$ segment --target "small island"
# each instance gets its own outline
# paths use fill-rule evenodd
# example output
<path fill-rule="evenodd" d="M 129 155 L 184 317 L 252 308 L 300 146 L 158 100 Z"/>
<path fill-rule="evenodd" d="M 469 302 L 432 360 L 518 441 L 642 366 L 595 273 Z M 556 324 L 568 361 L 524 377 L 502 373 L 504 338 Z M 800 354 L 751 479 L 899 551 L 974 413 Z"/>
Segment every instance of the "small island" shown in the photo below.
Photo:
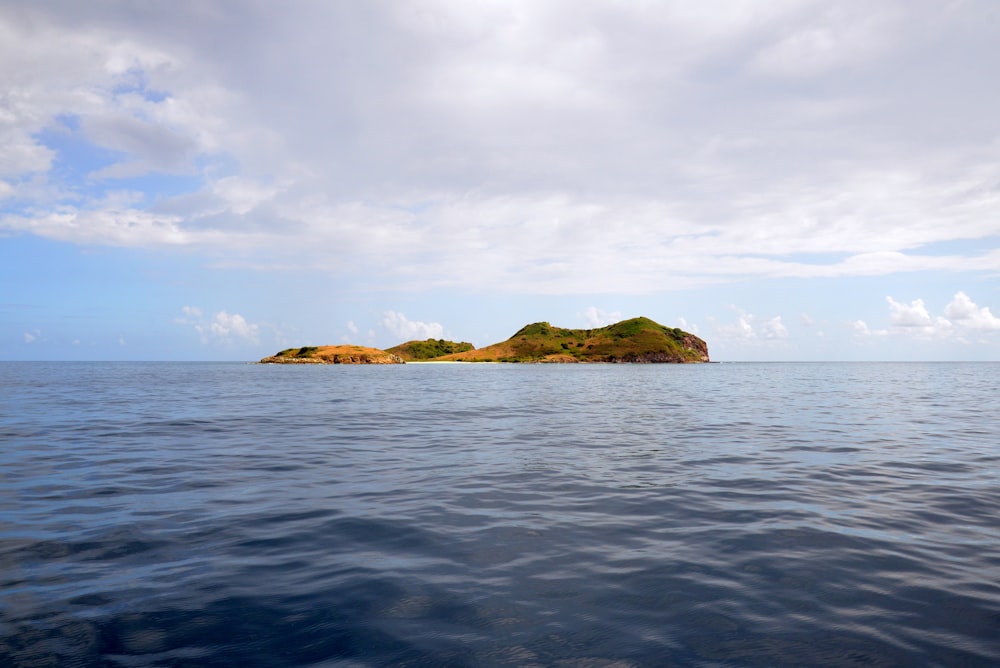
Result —
<path fill-rule="evenodd" d="M 291 348 L 260 360 L 265 364 L 400 364 L 410 361 L 433 362 L 583 363 L 704 363 L 710 361 L 706 341 L 678 328 L 665 327 L 644 316 L 593 329 L 570 329 L 555 327 L 546 322 L 531 323 L 522 328 L 507 340 L 476 350 L 471 343 L 431 339 L 407 342 L 386 350 L 350 345 Z"/>
<path fill-rule="evenodd" d="M 318 346 L 286 349 L 259 361 L 263 364 L 401 364 L 405 362 L 401 357 L 379 349 L 353 345 L 340 345 L 336 346 Z"/>

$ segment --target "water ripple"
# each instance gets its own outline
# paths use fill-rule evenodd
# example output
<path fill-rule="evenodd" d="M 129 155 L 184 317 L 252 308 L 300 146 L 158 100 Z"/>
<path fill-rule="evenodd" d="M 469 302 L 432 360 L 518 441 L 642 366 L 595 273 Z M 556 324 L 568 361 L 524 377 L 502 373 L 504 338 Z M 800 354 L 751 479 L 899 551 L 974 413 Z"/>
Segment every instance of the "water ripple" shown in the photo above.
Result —
<path fill-rule="evenodd" d="M 1000 364 L 738 364 L 683 366 L 416 365 L 399 367 L 286 367 L 228 364 L 1 364 L 0 382 L 0 661 L 3 665 L 152 666 L 661 666 L 1000 665 L 1000 449 L 1000 418 L 990 408 L 1000 390 Z"/>

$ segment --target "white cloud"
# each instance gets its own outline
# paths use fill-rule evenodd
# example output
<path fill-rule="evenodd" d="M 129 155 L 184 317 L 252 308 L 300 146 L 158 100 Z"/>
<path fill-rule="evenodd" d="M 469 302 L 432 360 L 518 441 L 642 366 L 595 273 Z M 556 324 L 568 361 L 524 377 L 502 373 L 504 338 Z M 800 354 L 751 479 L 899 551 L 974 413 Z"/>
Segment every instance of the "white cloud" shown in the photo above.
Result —
<path fill-rule="evenodd" d="M 959 291 L 945 307 L 943 316 L 933 314 L 922 298 L 913 299 L 910 303 L 900 302 L 889 296 L 885 297 L 888 307 L 888 328 L 871 330 L 864 320 L 857 320 L 849 324 L 855 333 L 861 336 L 885 336 L 892 335 L 917 339 L 932 340 L 954 339 L 967 344 L 971 335 L 985 335 L 994 331 L 1000 331 L 1000 319 L 993 315 L 988 307 L 978 307 L 966 293 Z"/>
<path fill-rule="evenodd" d="M 716 333 L 720 338 L 736 342 L 740 341 L 747 342 L 758 340 L 769 343 L 773 343 L 789 338 L 789 331 L 782 321 L 782 316 L 762 317 L 749 313 L 738 307 L 730 306 L 738 315 L 734 322 L 720 324 L 713 321 Z"/>
<path fill-rule="evenodd" d="M 1000 330 L 1000 318 L 993 315 L 989 307 L 978 307 L 965 293 L 960 291 L 955 295 L 953 299 L 945 308 L 945 314 L 957 325 L 975 330 Z"/>
<path fill-rule="evenodd" d="M 754 329 L 749 318 L 746 316 L 741 315 L 735 323 L 719 327 L 719 333 L 728 338 L 741 339 L 751 339 L 756 338 L 757 334 Z"/>
<path fill-rule="evenodd" d="M 24 342 L 27 344 L 31 344 L 37 341 L 41 335 L 40 331 L 36 329 L 32 332 L 24 332 L 23 335 Z"/>
<path fill-rule="evenodd" d="M 883 329 L 871 330 L 865 321 L 859 319 L 850 323 L 850 326 L 857 335 L 865 337 L 870 336 L 884 336 L 888 334 L 888 330 Z"/>
<path fill-rule="evenodd" d="M 247 322 L 244 317 L 238 314 L 230 314 L 224 311 L 219 311 L 215 316 L 212 322 L 208 325 L 207 330 L 210 334 L 218 339 L 227 340 L 234 338 L 241 339 L 256 343 L 258 340 L 259 326 Z"/>
<path fill-rule="evenodd" d="M 680 328 L 687 332 L 697 335 L 699 332 L 699 328 L 697 324 L 689 322 L 683 317 L 678 317 L 677 320 L 679 324 Z"/>
<path fill-rule="evenodd" d="M 922 299 L 914 299 L 909 306 L 895 301 L 891 296 L 887 296 L 885 300 L 889 303 L 890 309 L 889 320 L 891 325 L 895 327 L 926 327 L 932 325 L 932 319 L 926 308 Z"/>
<path fill-rule="evenodd" d="M 781 322 L 781 316 L 777 316 L 764 321 L 761 325 L 760 329 L 765 338 L 770 339 L 782 339 L 787 338 L 789 334 L 787 327 Z"/>
<path fill-rule="evenodd" d="M 395 336 L 405 341 L 412 340 L 421 340 L 431 338 L 439 339 L 444 337 L 444 329 L 442 325 L 435 322 L 429 323 L 408 320 L 404 314 L 389 310 L 384 312 L 381 323 L 383 327 Z"/>
<path fill-rule="evenodd" d="M 921 336 L 940 338 L 977 332 L 984 333 L 1000 330 L 1000 319 L 993 315 L 989 307 L 980 307 L 965 293 L 960 290 L 944 308 L 946 317 L 931 315 L 922 299 L 915 299 L 908 305 L 897 302 L 891 297 L 886 298 L 890 308 L 889 318 L 890 326 L 898 331 L 914 333 Z"/>
<path fill-rule="evenodd" d="M 185 306 L 181 309 L 184 317 L 175 319 L 174 323 L 192 326 L 201 337 L 203 343 L 231 343 L 237 341 L 255 343 L 259 342 L 260 325 L 248 322 L 242 315 L 225 311 L 218 311 L 210 318 L 204 319 L 202 309 L 197 307 Z"/>
<path fill-rule="evenodd" d="M 889 305 L 889 320 L 890 328 L 899 331 L 910 333 L 917 336 L 931 338 L 941 338 L 949 336 L 953 331 L 952 323 L 946 319 L 939 316 L 933 318 L 928 311 L 922 299 L 915 299 L 909 305 L 895 301 L 890 295 L 885 298 Z"/>
<path fill-rule="evenodd" d="M 360 330 L 357 326 L 353 321 L 348 321 L 346 325 L 349 333 L 341 336 L 341 340 L 349 343 L 356 340 Z"/>
<path fill-rule="evenodd" d="M 280 189 L 273 186 L 269 186 L 242 178 L 233 176 L 220 179 L 211 184 L 211 191 L 226 203 L 228 209 L 234 213 L 241 216 L 248 213 L 261 204 L 273 199 Z"/>
<path fill-rule="evenodd" d="M 589 328 L 598 328 L 613 324 L 622 320 L 621 312 L 617 311 L 608 312 L 593 306 L 590 306 L 577 315 L 582 317 Z"/>

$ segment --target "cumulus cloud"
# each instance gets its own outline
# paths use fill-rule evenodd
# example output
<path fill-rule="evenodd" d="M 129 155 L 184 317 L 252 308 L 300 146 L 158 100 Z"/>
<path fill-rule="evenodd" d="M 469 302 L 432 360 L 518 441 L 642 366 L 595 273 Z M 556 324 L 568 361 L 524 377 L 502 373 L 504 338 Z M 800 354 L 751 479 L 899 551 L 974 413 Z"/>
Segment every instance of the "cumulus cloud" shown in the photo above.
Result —
<path fill-rule="evenodd" d="M 951 322 L 939 316 L 933 318 L 928 311 L 922 299 L 915 299 L 908 305 L 894 300 L 891 296 L 887 296 L 886 300 L 889 305 L 889 324 L 891 329 L 900 330 L 924 337 L 939 338 L 948 336 L 953 330 Z"/>
<path fill-rule="evenodd" d="M 249 322 L 240 314 L 224 311 L 219 311 L 209 318 L 204 317 L 201 308 L 185 306 L 182 309 L 183 317 L 175 319 L 176 324 L 191 325 L 201 337 L 203 343 L 231 343 L 239 341 L 253 343 L 259 342 L 260 325 Z"/>
<path fill-rule="evenodd" d="M 257 342 L 258 338 L 259 325 L 248 323 L 244 317 L 238 314 L 230 314 L 224 311 L 215 314 L 214 320 L 208 326 L 208 330 L 214 337 L 224 340 L 236 338 Z"/>
<path fill-rule="evenodd" d="M 892 296 L 885 297 L 889 307 L 888 319 L 889 325 L 888 331 L 883 330 L 878 333 L 890 333 L 928 339 L 942 339 L 956 337 L 964 341 L 966 336 L 1000 331 L 1000 319 L 993 315 L 989 307 L 980 307 L 964 292 L 958 291 L 944 309 L 944 316 L 932 314 L 923 299 L 919 298 L 913 300 L 908 304 L 896 301 Z"/>
<path fill-rule="evenodd" d="M 993 315 L 989 307 L 978 307 L 965 293 L 960 291 L 955 295 L 953 299 L 945 308 L 945 315 L 958 325 L 964 327 L 975 330 L 1000 330 L 1000 318 Z"/>
<path fill-rule="evenodd" d="M 754 340 L 775 341 L 789 338 L 789 331 L 782 321 L 782 316 L 766 317 L 761 317 L 745 311 L 733 305 L 733 310 L 737 312 L 738 316 L 734 322 L 720 324 L 715 322 L 716 333 L 724 339 L 748 341 Z"/>
<path fill-rule="evenodd" d="M 41 335 L 40 330 L 36 330 L 29 332 L 27 331 L 23 333 L 23 339 L 26 344 L 30 344 L 34 343 L 38 340 Z"/>
<path fill-rule="evenodd" d="M 578 315 L 582 317 L 589 328 L 596 328 L 603 327 L 618 322 L 622 320 L 621 312 L 617 311 L 608 312 L 591 306 Z"/>
<path fill-rule="evenodd" d="M 405 341 L 410 340 L 419 340 L 431 338 L 439 339 L 444 337 L 444 327 L 438 322 L 427 323 L 419 321 L 410 321 L 404 314 L 389 310 L 384 312 L 381 322 L 383 327 L 395 336 Z"/>

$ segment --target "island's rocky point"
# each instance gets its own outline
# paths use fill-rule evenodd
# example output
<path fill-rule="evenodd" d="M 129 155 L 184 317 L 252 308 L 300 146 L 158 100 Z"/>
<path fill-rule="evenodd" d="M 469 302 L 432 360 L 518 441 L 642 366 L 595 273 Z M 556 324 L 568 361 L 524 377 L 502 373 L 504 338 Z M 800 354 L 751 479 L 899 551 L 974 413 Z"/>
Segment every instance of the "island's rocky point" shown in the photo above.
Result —
<path fill-rule="evenodd" d="M 396 364 L 408 361 L 504 362 L 537 363 L 697 363 L 710 361 L 706 342 L 682 329 L 666 327 L 642 316 L 596 329 L 570 329 L 555 327 L 546 322 L 533 323 L 524 327 L 507 340 L 479 349 L 466 342 L 456 342 L 434 339 L 407 342 L 386 350 L 351 345 L 292 348 L 262 359 L 260 363 L 297 364 Z"/>

